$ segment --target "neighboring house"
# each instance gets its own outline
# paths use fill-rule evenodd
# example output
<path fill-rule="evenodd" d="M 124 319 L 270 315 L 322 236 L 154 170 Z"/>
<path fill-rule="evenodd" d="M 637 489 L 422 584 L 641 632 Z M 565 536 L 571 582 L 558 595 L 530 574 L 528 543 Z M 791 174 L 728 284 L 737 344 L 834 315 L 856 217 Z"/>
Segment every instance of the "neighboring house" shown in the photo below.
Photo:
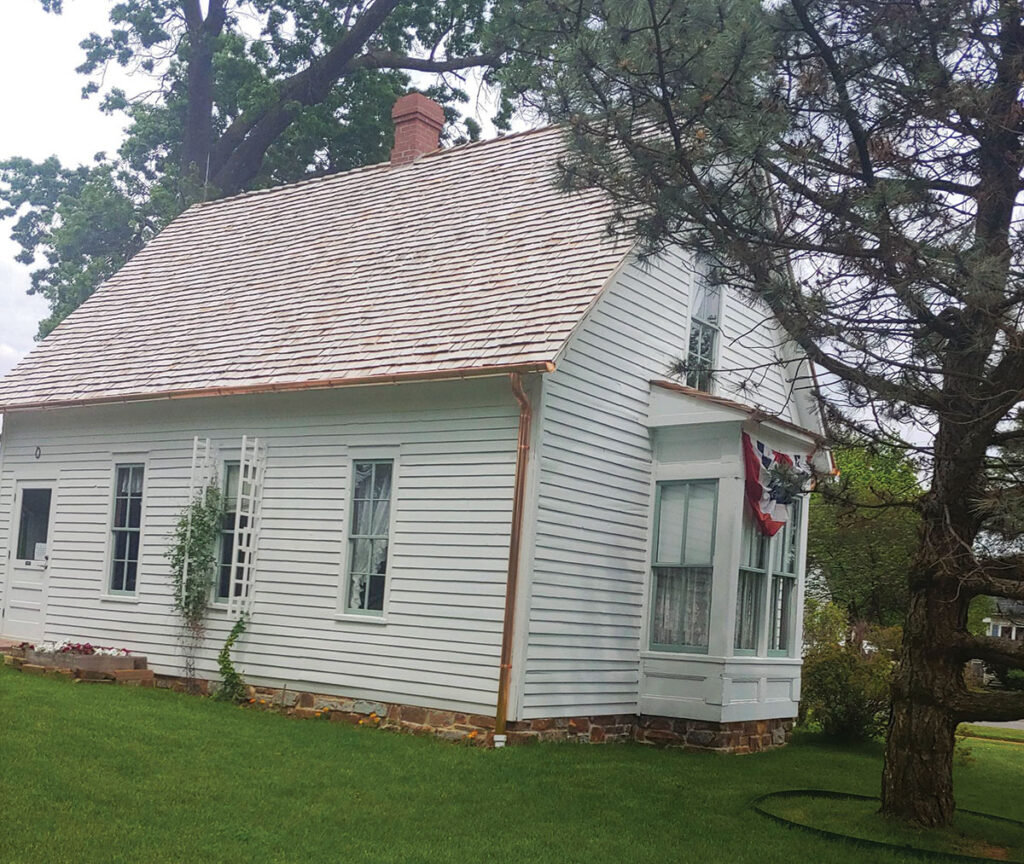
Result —
<path fill-rule="evenodd" d="M 995 598 L 996 608 L 991 616 L 983 619 L 988 626 L 988 634 L 993 637 L 1024 641 L 1024 603 L 1002 598 Z"/>
<path fill-rule="evenodd" d="M 599 192 L 562 195 L 553 182 L 563 140 L 555 127 L 439 151 L 440 108 L 417 94 L 396 103 L 396 149 L 389 163 L 194 206 L 173 222 L 0 382 L 5 437 L 0 478 L 0 543 L 7 543 L 0 634 L 16 638 L 85 640 L 143 651 L 157 672 L 180 675 L 181 659 L 165 551 L 190 490 L 212 479 L 246 515 L 226 518 L 200 675 L 216 678 L 215 656 L 237 612 L 249 608 L 252 623 L 236 649 L 237 663 L 249 682 L 359 699 L 407 725 L 504 726 L 518 734 L 598 740 L 631 736 L 745 751 L 783 742 L 798 707 L 806 508 L 790 504 L 787 524 L 771 539 L 760 533 L 744 500 L 742 432 L 783 452 L 808 455 L 822 443 L 809 368 L 762 307 L 730 290 L 715 289 L 689 255 L 674 249 L 645 264 L 605 230 L 611 208 Z M 671 362 L 688 357 L 688 387 L 666 379 Z"/>

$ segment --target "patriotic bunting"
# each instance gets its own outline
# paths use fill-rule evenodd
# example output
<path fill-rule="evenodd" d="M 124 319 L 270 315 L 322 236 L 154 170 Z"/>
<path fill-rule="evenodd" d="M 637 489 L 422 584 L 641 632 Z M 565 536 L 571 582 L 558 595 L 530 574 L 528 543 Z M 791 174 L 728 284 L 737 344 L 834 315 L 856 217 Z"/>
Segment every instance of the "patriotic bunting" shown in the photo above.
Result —
<path fill-rule="evenodd" d="M 766 536 L 774 536 L 783 526 L 789 517 L 789 503 L 802 491 L 811 474 L 809 457 L 774 450 L 762 442 L 753 440 L 745 431 L 742 436 L 744 453 L 746 498 L 755 519 Z"/>

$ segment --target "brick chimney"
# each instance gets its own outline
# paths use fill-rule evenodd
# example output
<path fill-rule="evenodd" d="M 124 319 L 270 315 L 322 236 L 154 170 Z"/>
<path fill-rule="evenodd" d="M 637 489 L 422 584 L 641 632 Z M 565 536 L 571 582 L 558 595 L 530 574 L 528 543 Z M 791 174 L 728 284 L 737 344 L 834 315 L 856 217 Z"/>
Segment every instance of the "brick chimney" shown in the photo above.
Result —
<path fill-rule="evenodd" d="M 440 132 L 444 123 L 444 112 L 440 105 L 419 93 L 411 92 L 399 98 L 393 106 L 392 115 L 395 127 L 395 138 L 390 160 L 394 166 L 411 162 L 421 155 L 440 149 Z"/>

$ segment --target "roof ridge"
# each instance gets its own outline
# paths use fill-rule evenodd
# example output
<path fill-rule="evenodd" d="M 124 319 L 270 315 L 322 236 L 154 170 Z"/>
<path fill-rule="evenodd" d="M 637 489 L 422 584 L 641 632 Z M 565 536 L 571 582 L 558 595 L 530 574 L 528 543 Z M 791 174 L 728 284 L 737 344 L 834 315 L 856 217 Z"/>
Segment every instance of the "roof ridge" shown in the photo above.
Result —
<path fill-rule="evenodd" d="M 427 161 L 481 147 L 556 129 L 559 124 L 548 125 L 495 136 L 491 138 L 465 142 L 450 148 L 441 148 L 424 154 L 411 162 L 398 166 L 386 161 L 359 166 L 343 171 L 332 172 L 304 178 L 259 189 L 247 190 L 228 196 L 197 202 L 189 207 L 185 212 L 202 210 L 240 200 L 281 192 L 316 183 L 322 183 L 381 169 L 404 168 Z"/>

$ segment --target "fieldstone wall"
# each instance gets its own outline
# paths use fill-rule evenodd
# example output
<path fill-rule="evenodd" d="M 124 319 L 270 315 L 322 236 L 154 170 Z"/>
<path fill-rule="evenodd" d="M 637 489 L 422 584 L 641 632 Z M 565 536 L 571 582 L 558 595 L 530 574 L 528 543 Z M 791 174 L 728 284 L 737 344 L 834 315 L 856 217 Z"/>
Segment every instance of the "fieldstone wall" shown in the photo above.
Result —
<path fill-rule="evenodd" d="M 718 723 L 641 715 L 636 725 L 634 737 L 640 743 L 663 746 L 716 751 L 737 754 L 753 753 L 783 746 L 789 741 L 795 723 L 794 718 L 750 721 L 731 723 Z"/>
<path fill-rule="evenodd" d="M 507 731 L 509 745 L 551 741 L 598 744 L 636 741 L 643 744 L 739 754 L 758 752 L 785 745 L 791 736 L 794 719 L 782 719 L 723 724 L 644 715 L 619 714 L 613 715 L 548 718 L 509 722 Z M 277 688 L 248 687 L 248 703 L 255 709 L 279 711 L 298 718 L 317 719 L 434 736 L 456 742 L 484 746 L 493 745 L 494 717 L 484 715 Z M 101 670 L 29 663 L 23 650 L 4 648 L 3 663 L 28 674 L 47 675 L 85 682 L 112 682 L 133 686 L 185 689 L 185 680 L 173 676 L 157 675 L 145 667 L 145 658 L 136 658 L 136 668 Z M 195 681 L 197 691 L 205 695 L 212 689 L 208 680 Z"/>

